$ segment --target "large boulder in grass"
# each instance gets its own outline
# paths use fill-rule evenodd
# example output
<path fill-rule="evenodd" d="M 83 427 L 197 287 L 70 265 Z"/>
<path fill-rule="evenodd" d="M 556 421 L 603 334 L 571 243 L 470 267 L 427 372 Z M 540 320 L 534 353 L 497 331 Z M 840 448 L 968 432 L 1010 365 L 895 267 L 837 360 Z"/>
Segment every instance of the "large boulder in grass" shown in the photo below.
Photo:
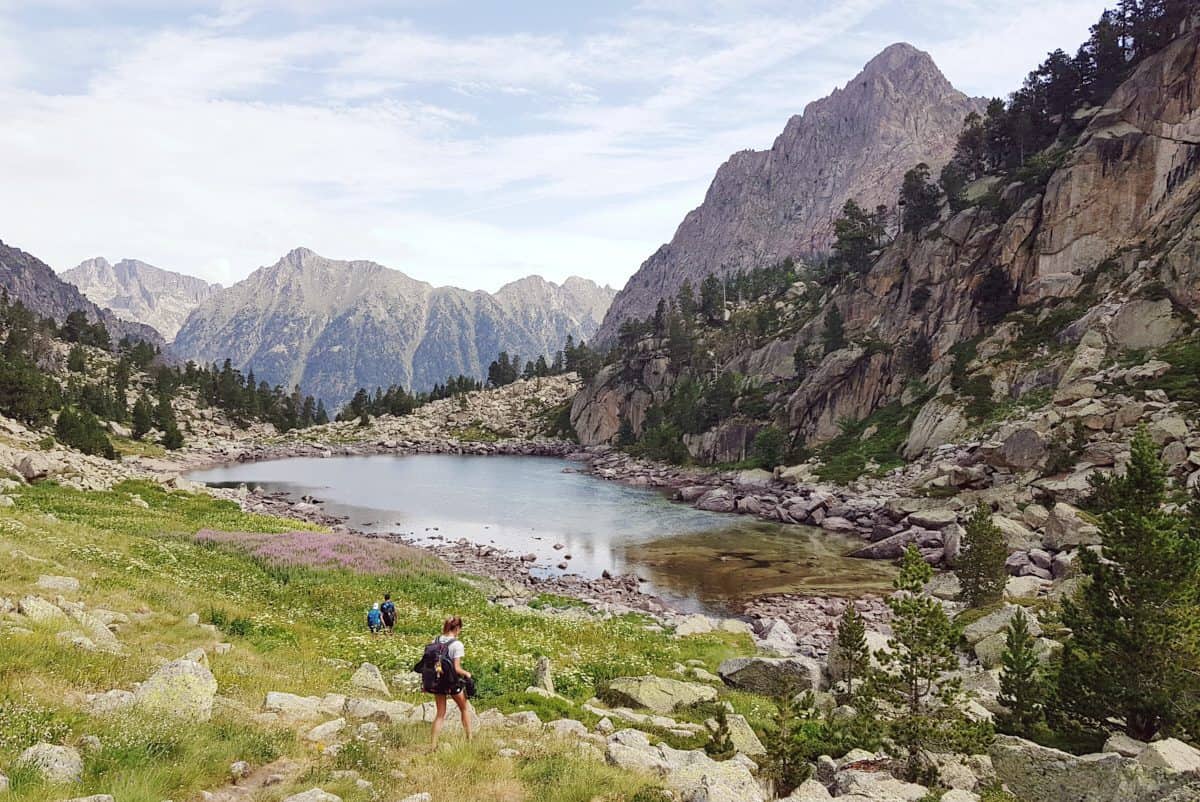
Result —
<path fill-rule="evenodd" d="M 35 773 L 45 782 L 52 784 L 78 783 L 82 780 L 83 770 L 83 760 L 78 751 L 70 747 L 43 743 L 39 743 L 24 750 L 17 759 L 15 765 Z"/>
<path fill-rule="evenodd" d="M 152 715 L 175 719 L 206 721 L 211 718 L 218 686 L 214 676 L 208 668 L 192 660 L 182 659 L 164 665 L 136 690 L 135 705 L 139 710 Z"/>
<path fill-rule="evenodd" d="M 824 678 L 822 667 L 815 659 L 797 656 L 780 658 L 754 657 L 731 658 L 722 662 L 718 668 L 718 674 L 728 686 L 769 696 L 777 697 L 790 693 L 823 690 Z"/>
<path fill-rule="evenodd" d="M 371 663 L 363 663 L 351 677 L 350 682 L 353 687 L 382 695 L 390 698 L 390 692 L 380 669 Z"/>
<path fill-rule="evenodd" d="M 692 682 L 653 676 L 617 678 L 611 681 L 604 695 L 605 699 L 614 704 L 651 710 L 658 713 L 667 714 L 678 708 L 701 702 L 716 701 L 718 692 L 712 687 Z"/>
<path fill-rule="evenodd" d="M 1014 737 L 1001 735 L 996 737 L 989 751 L 997 778 L 1019 799 L 1064 802 L 1155 802 L 1166 799 L 1182 801 L 1197 799 L 1184 789 L 1197 787 L 1200 776 L 1191 771 L 1175 771 L 1160 765 L 1148 766 L 1136 759 L 1113 753 L 1102 753 L 1077 756 Z M 1169 746 L 1165 751 L 1175 751 Z"/>

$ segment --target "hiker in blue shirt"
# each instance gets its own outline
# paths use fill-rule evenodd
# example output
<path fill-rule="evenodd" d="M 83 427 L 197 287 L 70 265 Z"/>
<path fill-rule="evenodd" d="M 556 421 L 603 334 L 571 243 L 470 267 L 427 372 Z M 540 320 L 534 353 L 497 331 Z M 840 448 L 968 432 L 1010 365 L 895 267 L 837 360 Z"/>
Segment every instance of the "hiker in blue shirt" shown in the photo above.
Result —
<path fill-rule="evenodd" d="M 367 624 L 369 629 L 373 635 L 377 635 L 382 631 L 383 625 L 383 621 L 379 604 L 375 603 L 367 615 Z"/>

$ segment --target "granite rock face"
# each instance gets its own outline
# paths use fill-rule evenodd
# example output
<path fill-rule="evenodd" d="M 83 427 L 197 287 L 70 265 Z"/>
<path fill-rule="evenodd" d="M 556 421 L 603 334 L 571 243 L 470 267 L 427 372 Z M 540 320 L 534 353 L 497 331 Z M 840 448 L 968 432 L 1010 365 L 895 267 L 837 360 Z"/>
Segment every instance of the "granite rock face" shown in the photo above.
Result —
<path fill-rule="evenodd" d="M 125 259 L 111 265 L 105 258 L 93 258 L 61 273 L 60 277 L 77 287 L 89 299 L 126 319 L 152 326 L 168 340 L 173 339 L 187 317 L 197 306 L 221 289 L 220 285 L 209 283 L 201 279 L 165 270 L 137 260 Z"/>
<path fill-rule="evenodd" d="M 685 279 L 697 288 L 706 275 L 732 273 L 826 250 L 833 240 L 833 223 L 846 201 L 854 198 L 865 208 L 894 203 L 904 172 L 923 161 L 937 170 L 950 159 L 964 118 L 983 105 L 953 88 L 927 54 L 907 44 L 895 44 L 876 56 L 858 76 L 829 96 L 809 104 L 801 115 L 792 117 L 769 151 L 744 150 L 733 155 L 718 171 L 701 206 L 687 214 L 671 241 L 650 256 L 615 299 L 597 337 L 602 342 L 615 338 L 620 322 L 631 317 L 641 319 L 651 314 L 660 298 L 674 298 Z"/>

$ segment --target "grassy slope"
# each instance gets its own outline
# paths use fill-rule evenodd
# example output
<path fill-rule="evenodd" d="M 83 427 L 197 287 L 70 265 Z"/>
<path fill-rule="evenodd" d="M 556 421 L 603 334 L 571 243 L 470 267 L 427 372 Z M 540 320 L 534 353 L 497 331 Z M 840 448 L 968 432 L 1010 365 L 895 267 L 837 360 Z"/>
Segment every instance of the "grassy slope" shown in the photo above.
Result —
<path fill-rule="evenodd" d="M 306 756 L 293 733 L 246 725 L 269 689 L 315 695 L 346 690 L 352 667 L 365 660 L 378 664 L 387 676 L 407 671 L 445 614 L 460 613 L 467 621 L 468 664 L 480 679 L 479 708 L 530 709 L 587 719 L 576 707 L 524 696 L 537 655 L 551 657 L 560 691 L 576 702 L 589 698 L 606 678 L 623 675 L 667 672 L 675 662 L 699 657 L 712 670 L 721 658 L 750 649 L 749 640 L 707 635 L 678 641 L 646 630 L 646 620 L 632 616 L 601 622 L 532 615 L 489 605 L 483 592 L 419 552 L 407 549 L 405 562 L 384 576 L 345 571 L 273 567 L 230 548 L 197 543 L 192 536 L 200 529 L 275 533 L 305 528 L 296 522 L 244 514 L 235 505 L 205 496 L 166 492 L 151 483 L 128 483 L 108 492 L 80 492 L 45 484 L 18 491 L 16 507 L 0 511 L 0 554 L 18 556 L 0 561 L 0 595 L 16 599 L 31 592 L 39 574 L 67 574 L 84 582 L 79 601 L 132 616 L 118 635 L 127 650 L 120 656 L 78 651 L 57 641 L 51 629 L 24 636 L 0 630 L 0 772 L 28 744 L 44 739 L 75 743 L 85 734 L 98 735 L 104 748 L 86 759 L 86 784 L 68 794 L 113 792 L 119 801 L 181 799 L 223 783 L 230 762 L 243 758 L 257 765 L 281 756 Z M 371 798 L 348 781 L 330 781 L 329 771 L 354 767 L 390 794 L 453 788 L 455 799 L 588 800 L 603 788 L 613 801 L 631 798 L 646 781 L 585 760 L 570 745 L 543 738 L 515 761 L 499 759 L 491 736 L 432 757 L 416 747 L 428 736 L 426 726 L 385 728 L 385 748 L 368 755 L 357 747 L 320 762 L 296 782 L 307 787 L 319 783 L 353 801 Z M 90 718 L 79 710 L 85 693 L 130 687 L 148 676 L 158 664 L 214 640 L 183 620 L 191 611 L 223 625 L 222 639 L 235 644 L 231 654 L 209 657 L 222 694 L 236 703 L 206 724 L 181 727 L 129 717 Z M 371 638 L 361 628 L 365 607 L 385 591 L 393 592 L 400 618 L 395 638 Z M 64 796 L 10 769 L 15 799 L 46 800 Z M 759 722 L 770 712 L 766 701 L 734 694 L 730 701 Z M 134 505 L 132 493 L 149 503 L 149 510 Z M 547 784 L 548 773 L 562 781 Z"/>

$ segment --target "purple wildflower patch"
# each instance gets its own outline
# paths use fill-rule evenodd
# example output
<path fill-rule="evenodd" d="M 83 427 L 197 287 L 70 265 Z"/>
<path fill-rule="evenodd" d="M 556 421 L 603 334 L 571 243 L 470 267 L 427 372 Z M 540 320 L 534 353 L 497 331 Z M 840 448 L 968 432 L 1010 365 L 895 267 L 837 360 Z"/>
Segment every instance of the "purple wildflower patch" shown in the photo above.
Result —
<path fill-rule="evenodd" d="M 225 546 L 247 554 L 273 567 L 301 567 L 325 569 L 342 569 L 364 574 L 385 574 L 416 567 L 432 567 L 435 561 L 419 550 L 392 541 L 343 533 L 327 533 L 300 531 L 278 534 L 215 531 L 205 529 L 195 535 L 197 542 Z"/>

